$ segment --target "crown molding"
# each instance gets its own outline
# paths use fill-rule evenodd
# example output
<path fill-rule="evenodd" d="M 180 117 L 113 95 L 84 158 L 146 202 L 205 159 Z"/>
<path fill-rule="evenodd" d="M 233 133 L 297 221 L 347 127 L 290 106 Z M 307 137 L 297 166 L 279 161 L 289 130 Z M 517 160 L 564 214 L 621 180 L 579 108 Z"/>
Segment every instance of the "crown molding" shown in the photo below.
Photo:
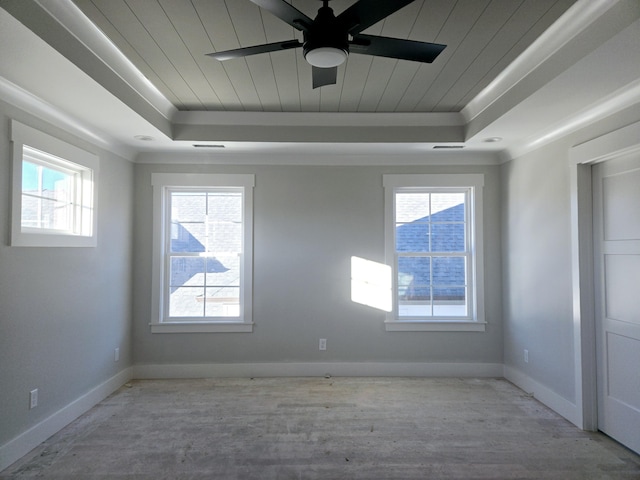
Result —
<path fill-rule="evenodd" d="M 579 0 L 510 65 L 485 89 L 461 111 L 467 123 L 466 140 L 473 138 L 500 124 L 505 128 L 504 119 L 507 114 L 514 118 L 518 111 L 526 115 L 525 105 L 532 106 L 531 99 L 568 72 L 610 40 L 616 37 L 640 18 L 640 4 L 635 0 Z M 555 124 L 548 128 L 544 125 L 527 137 L 512 138 L 519 145 L 510 155 L 518 155 L 530 148 L 526 145 L 534 143 L 540 146 L 556 138 L 559 133 L 573 131 L 573 124 L 585 124 L 586 117 L 597 112 L 601 108 L 595 104 L 565 117 L 550 117 Z"/>
<path fill-rule="evenodd" d="M 297 166 L 452 166 L 488 166 L 502 164 L 500 155 L 496 152 L 490 151 L 462 151 L 454 153 L 449 152 L 434 151 L 431 146 L 415 146 L 415 150 L 409 153 L 389 152 L 385 153 L 389 146 L 388 144 L 370 144 L 370 153 L 352 153 L 342 150 L 337 150 L 333 153 L 321 152 L 316 150 L 312 152 L 299 150 L 292 152 L 264 153 L 263 151 L 257 152 L 194 152 L 190 153 L 180 152 L 179 156 L 171 152 L 142 152 L 136 158 L 134 163 L 143 164 L 165 164 L 206 165 Z M 377 148 L 378 152 L 373 154 Z"/>
<path fill-rule="evenodd" d="M 206 138 L 212 141 L 229 142 L 302 142 L 349 143 L 414 143 L 437 142 L 463 142 L 465 128 L 463 116 L 459 112 L 445 113 L 358 113 L 336 112 L 195 112 L 178 112 L 173 120 L 173 139 L 180 141 L 198 141 Z"/>
<path fill-rule="evenodd" d="M 71 0 L 58 0 L 46 3 L 41 0 L 36 0 L 36 2 L 79 41 L 85 48 L 106 65 L 160 113 L 165 118 L 170 119 L 178 111 L 175 107 L 131 62 L 97 26 L 93 24 Z"/>
<path fill-rule="evenodd" d="M 573 115 L 555 123 L 547 128 L 524 140 L 509 152 L 512 158 L 517 158 L 578 131 L 600 120 L 616 114 L 632 106 L 640 103 L 640 78 L 638 80 L 606 96 L 596 103 L 577 112 Z"/>
<path fill-rule="evenodd" d="M 61 128 L 99 148 L 112 152 L 130 161 L 134 160 L 136 154 L 135 150 L 124 145 L 119 141 L 101 132 L 91 128 L 84 122 L 72 116 L 55 106 L 45 101 L 6 79 L 0 76 L 0 98 L 5 102 L 57 127 Z"/>
<path fill-rule="evenodd" d="M 573 5 L 517 58 L 500 73 L 495 79 L 463 108 L 462 113 L 466 123 L 470 123 L 477 118 L 491 106 L 500 100 L 504 95 L 526 79 L 533 72 L 540 67 L 564 47 L 574 38 L 583 31 L 597 19 L 618 3 L 618 0 L 579 0 Z"/>
<path fill-rule="evenodd" d="M 81 11 L 71 0 L 46 1 L 42 0 L 2 0 L 1 6 L 19 21 L 113 95 L 129 107 L 148 122 L 167 136 L 171 136 L 171 117 L 178 111 L 151 83 Z"/>
<path fill-rule="evenodd" d="M 376 127 L 383 126 L 420 126 L 424 127 L 435 126 L 464 126 L 465 120 L 460 112 L 427 113 L 382 113 L 326 112 L 242 112 L 194 111 L 180 111 L 172 118 L 175 124 L 196 125 L 227 125 L 256 126 L 260 125 L 279 126 L 306 126 L 315 127 L 338 126 Z"/>

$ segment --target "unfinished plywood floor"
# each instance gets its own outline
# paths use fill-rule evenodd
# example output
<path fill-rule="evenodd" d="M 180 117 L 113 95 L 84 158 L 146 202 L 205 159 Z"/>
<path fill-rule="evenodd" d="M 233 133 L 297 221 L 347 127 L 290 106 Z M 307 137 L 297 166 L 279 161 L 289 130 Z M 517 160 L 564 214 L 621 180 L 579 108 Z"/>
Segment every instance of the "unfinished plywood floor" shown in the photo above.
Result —
<path fill-rule="evenodd" d="M 349 378 L 260 378 L 252 379 L 153 380 L 132 382 L 129 388 L 124 387 L 0 474 L 1 479 L 41 478 L 52 479 L 364 479 L 627 479 L 640 479 L 640 458 L 603 435 L 583 432 L 511 384 L 497 379 Z"/>

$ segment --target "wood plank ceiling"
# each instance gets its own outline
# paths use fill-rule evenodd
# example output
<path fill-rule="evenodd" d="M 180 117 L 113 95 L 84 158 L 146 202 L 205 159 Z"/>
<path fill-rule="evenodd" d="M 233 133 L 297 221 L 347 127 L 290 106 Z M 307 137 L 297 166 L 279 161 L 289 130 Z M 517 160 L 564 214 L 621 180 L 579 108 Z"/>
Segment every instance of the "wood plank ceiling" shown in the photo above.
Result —
<path fill-rule="evenodd" d="M 301 49 L 282 51 L 220 62 L 204 55 L 207 53 L 297 38 L 302 41 L 302 33 L 247 0 L 74 0 L 78 6 L 179 110 L 189 111 L 350 112 L 458 112 L 571 6 L 576 0 L 417 0 L 363 32 L 376 35 L 447 44 L 446 48 L 433 64 L 427 64 L 354 54 L 339 68 L 337 84 L 316 89 L 311 88 L 311 68 L 303 58 Z M 292 0 L 292 5 L 313 19 L 321 4 L 318 0 Z M 334 0 L 329 3 L 337 15 L 352 4 L 354 0 Z"/>

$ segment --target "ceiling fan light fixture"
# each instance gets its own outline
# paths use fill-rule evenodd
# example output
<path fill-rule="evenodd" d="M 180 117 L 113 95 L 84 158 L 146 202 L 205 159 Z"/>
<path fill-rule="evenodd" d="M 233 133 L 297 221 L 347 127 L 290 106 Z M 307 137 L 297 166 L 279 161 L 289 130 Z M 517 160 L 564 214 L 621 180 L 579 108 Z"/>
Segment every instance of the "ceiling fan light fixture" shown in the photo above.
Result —
<path fill-rule="evenodd" d="M 347 59 L 348 53 L 342 49 L 334 47 L 319 47 L 314 49 L 313 49 L 306 52 L 305 58 L 309 64 L 316 67 L 323 68 L 330 68 L 339 66 Z"/>

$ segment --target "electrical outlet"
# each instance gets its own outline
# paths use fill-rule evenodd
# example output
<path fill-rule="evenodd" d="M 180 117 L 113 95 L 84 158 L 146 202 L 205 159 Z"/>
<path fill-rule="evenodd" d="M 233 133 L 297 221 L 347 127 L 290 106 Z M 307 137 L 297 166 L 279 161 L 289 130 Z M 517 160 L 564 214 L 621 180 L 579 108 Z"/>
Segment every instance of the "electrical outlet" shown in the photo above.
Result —
<path fill-rule="evenodd" d="M 529 353 L 527 349 L 525 349 L 524 352 L 524 362 L 527 363 L 529 362 Z"/>
<path fill-rule="evenodd" d="M 319 350 L 326 350 L 327 346 L 327 340 L 322 338 L 320 339 L 319 340 Z"/>
<path fill-rule="evenodd" d="M 30 391 L 29 400 L 30 398 L 30 409 L 37 407 L 38 403 L 38 389 L 33 389 L 35 390 Z"/>
<path fill-rule="evenodd" d="M 117 362 L 119 361 L 120 355 L 120 351 L 118 346 L 114 351 L 114 361 Z"/>

